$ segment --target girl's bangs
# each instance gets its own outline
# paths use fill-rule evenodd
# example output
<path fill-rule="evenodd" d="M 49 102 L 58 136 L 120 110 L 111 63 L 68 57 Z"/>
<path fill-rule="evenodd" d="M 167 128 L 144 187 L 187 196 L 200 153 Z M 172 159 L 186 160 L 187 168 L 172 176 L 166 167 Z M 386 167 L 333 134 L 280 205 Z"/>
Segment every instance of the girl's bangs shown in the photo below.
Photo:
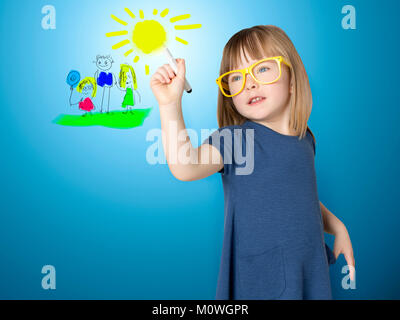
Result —
<path fill-rule="evenodd" d="M 251 32 L 242 35 L 233 40 L 231 45 L 227 53 L 227 57 L 229 57 L 228 65 L 226 65 L 226 70 L 222 72 L 226 72 L 232 70 L 237 69 L 241 62 L 241 54 L 245 57 L 247 64 L 250 60 L 248 59 L 259 60 L 265 57 L 270 57 L 280 55 L 279 50 L 272 45 L 271 41 L 268 41 L 268 38 L 255 32 Z"/>

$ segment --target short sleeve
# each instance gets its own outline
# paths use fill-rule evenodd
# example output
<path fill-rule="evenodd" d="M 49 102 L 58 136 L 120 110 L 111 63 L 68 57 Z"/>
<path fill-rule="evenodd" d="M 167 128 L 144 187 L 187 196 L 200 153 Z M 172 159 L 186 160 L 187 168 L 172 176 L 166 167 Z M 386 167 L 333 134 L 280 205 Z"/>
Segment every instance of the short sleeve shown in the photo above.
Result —
<path fill-rule="evenodd" d="M 233 132 L 232 128 L 228 127 L 224 127 L 216 130 L 207 138 L 201 144 L 209 144 L 215 147 L 220 153 L 223 160 L 224 164 L 223 168 L 218 172 L 222 174 L 228 174 L 232 171 L 232 166 L 233 142 L 232 144 L 233 138 Z"/>

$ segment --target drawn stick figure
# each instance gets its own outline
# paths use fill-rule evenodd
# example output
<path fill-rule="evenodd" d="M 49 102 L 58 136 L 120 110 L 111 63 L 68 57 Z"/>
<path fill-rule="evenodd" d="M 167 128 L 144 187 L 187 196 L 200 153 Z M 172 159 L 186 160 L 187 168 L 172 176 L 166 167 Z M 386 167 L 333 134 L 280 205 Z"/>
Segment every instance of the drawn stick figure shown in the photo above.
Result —
<path fill-rule="evenodd" d="M 137 81 L 135 72 L 132 66 L 128 64 L 121 64 L 120 69 L 119 78 L 118 87 L 121 91 L 125 91 L 125 95 L 122 104 L 122 108 L 126 108 L 127 112 L 135 105 L 134 97 L 134 93 L 138 94 L 139 99 L 139 103 L 141 102 L 141 98 L 140 94 L 137 89 Z"/>
<path fill-rule="evenodd" d="M 72 96 L 73 88 L 71 85 L 71 93 L 69 101 L 71 106 L 76 105 L 78 105 L 79 109 L 80 109 L 87 112 L 83 115 L 85 116 L 89 113 L 96 108 L 90 97 L 94 98 L 96 96 L 97 88 L 96 82 L 94 78 L 90 77 L 87 77 L 80 81 L 76 89 L 78 92 L 82 93 L 83 97 L 79 98 L 81 99 L 75 103 L 72 102 Z"/>
<path fill-rule="evenodd" d="M 110 55 L 97 55 L 95 61 L 97 69 L 95 73 L 94 77 L 98 86 L 103 88 L 102 97 L 100 108 L 100 112 L 103 112 L 103 106 L 105 110 L 104 101 L 105 92 L 107 91 L 108 95 L 107 100 L 107 113 L 109 112 L 110 96 L 110 91 L 112 87 L 116 84 L 116 77 L 112 72 L 108 72 L 111 68 L 114 61 Z"/>

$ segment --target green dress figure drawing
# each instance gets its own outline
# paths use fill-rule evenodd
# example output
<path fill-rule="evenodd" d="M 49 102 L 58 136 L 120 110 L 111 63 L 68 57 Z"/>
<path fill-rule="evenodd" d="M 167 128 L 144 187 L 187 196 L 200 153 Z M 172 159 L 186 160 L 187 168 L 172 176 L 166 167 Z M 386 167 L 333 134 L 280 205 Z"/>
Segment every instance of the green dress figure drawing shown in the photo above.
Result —
<path fill-rule="evenodd" d="M 132 89 L 129 86 L 126 90 L 126 95 L 125 93 L 124 99 L 122 103 L 122 108 L 126 108 L 128 106 L 133 106 L 135 105 L 134 101 L 134 97 Z"/>
<path fill-rule="evenodd" d="M 119 86 L 120 90 L 125 91 L 125 95 L 122 104 L 122 108 L 126 109 L 127 113 L 135 104 L 134 93 L 138 94 L 139 102 L 141 102 L 141 98 L 139 93 L 137 89 L 137 82 L 135 72 L 131 65 L 126 64 L 122 64 L 121 66 L 119 80 Z"/>

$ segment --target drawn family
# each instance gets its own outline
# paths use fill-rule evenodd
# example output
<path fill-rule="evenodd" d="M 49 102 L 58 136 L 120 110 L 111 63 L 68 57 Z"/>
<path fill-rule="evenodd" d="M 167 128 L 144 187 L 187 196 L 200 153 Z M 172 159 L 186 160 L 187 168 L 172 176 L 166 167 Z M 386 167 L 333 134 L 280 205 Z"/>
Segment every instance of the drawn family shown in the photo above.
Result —
<path fill-rule="evenodd" d="M 111 89 L 115 86 L 120 90 L 125 93 L 121 106 L 127 111 L 123 112 L 126 113 L 131 110 L 135 103 L 134 93 L 136 93 L 140 104 L 141 98 L 139 91 L 137 89 L 137 81 L 135 72 L 132 66 L 128 64 L 121 64 L 118 78 L 110 71 L 114 62 L 110 55 L 97 55 L 95 62 L 97 69 L 93 77 L 86 77 L 80 80 L 80 73 L 75 70 L 70 71 L 67 77 L 67 83 L 70 87 L 71 93 L 70 92 L 69 102 L 70 106 L 78 105 L 78 108 L 83 111 L 86 111 L 84 115 L 91 114 L 92 110 L 98 110 L 93 101 L 98 91 L 101 91 L 100 113 L 105 111 L 109 114 Z M 72 98 L 75 87 L 76 91 L 81 94 L 80 99 L 75 102 L 72 102 Z"/>

